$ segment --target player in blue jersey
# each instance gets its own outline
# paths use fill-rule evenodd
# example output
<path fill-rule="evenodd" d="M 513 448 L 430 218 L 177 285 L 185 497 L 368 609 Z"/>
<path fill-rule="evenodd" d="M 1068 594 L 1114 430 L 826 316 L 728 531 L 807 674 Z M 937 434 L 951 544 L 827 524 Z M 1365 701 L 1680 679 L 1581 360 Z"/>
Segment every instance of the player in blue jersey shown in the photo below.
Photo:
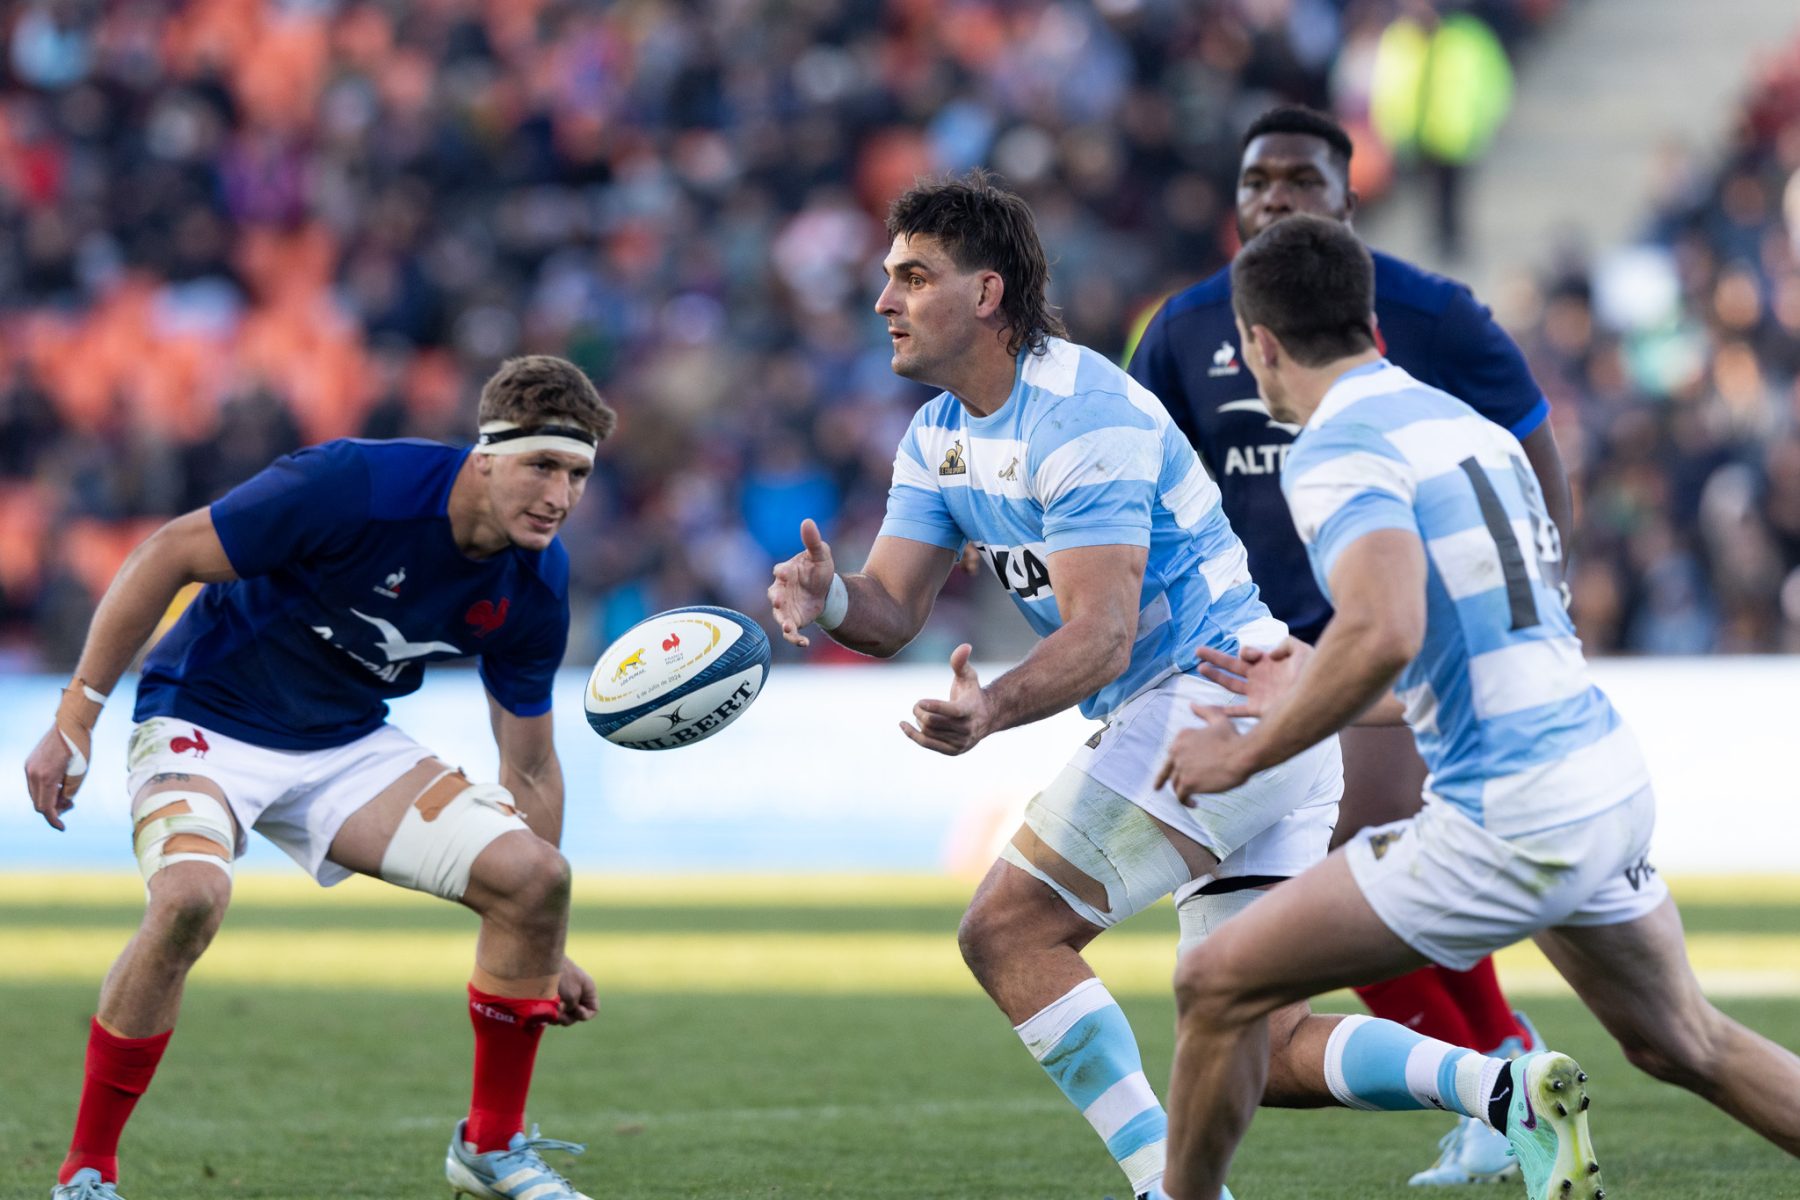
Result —
<path fill-rule="evenodd" d="M 1560 596 L 1549 516 L 1518 440 L 1449 394 L 1421 383 L 1380 355 L 1371 318 L 1374 275 L 1367 250 L 1338 222 L 1302 215 L 1258 234 L 1233 263 L 1233 289 L 1244 359 L 1275 417 L 1302 427 L 1284 471 L 1284 491 L 1318 579 L 1336 608 L 1315 650 L 1292 640 L 1273 653 L 1203 654 L 1238 674 L 1247 704 L 1202 712 L 1205 725 L 1177 735 L 1162 774 L 1183 797 L 1204 798 L 1289 758 L 1357 719 L 1405 720 L 1432 775 L 1418 815 L 1365 831 L 1320 864 L 1279 887 L 1181 959 L 1167 1190 L 1178 1200 L 1213 1200 L 1260 1095 L 1265 1066 L 1311 1083 L 1317 1102 L 1373 1109 L 1443 1108 L 1486 1123 L 1510 1139 L 1532 1200 L 1598 1200 L 1604 1194 L 1587 1124 L 1586 1076 L 1568 1056 L 1541 1050 L 1508 1060 L 1476 1054 L 1373 1017 L 1309 1016 L 1269 1058 L 1265 1013 L 1357 980 L 1393 976 L 1429 960 L 1457 967 L 1531 936 L 1636 1065 L 1694 1091 L 1791 1153 L 1800 1154 L 1800 1058 L 1719 1013 L 1703 996 L 1686 958 L 1679 914 L 1648 858 L 1655 806 L 1644 762 L 1630 731 L 1590 678 Z M 1245 732 L 1232 714 L 1263 717 Z"/>
<path fill-rule="evenodd" d="M 1140 1196 L 1160 1196 L 1166 1123 L 1125 1016 L 1079 953 L 1099 933 L 1199 876 L 1296 805 L 1335 802 L 1341 772 L 1329 740 L 1289 763 L 1187 808 L 1152 781 L 1172 732 L 1194 724 L 1191 705 L 1229 694 L 1196 673 L 1197 650 L 1277 645 L 1286 633 L 1262 603 L 1212 482 L 1157 400 L 1099 354 L 1067 342 L 1044 296 L 1048 269 L 1028 207 L 980 175 L 918 187 L 896 201 L 889 217 L 888 281 L 876 305 L 892 339 L 894 371 L 945 390 L 917 413 L 897 453 L 886 521 L 861 572 L 841 577 L 812 522 L 801 527 L 805 550 L 776 568 L 770 604 L 787 640 L 806 646 L 802 628 L 815 621 L 846 647 L 885 658 L 918 634 L 961 547 L 971 541 L 1042 640 L 1022 663 L 983 686 L 969 664 L 970 646 L 955 649 L 948 698 L 920 700 L 902 731 L 920 747 L 960 755 L 990 735 L 1074 706 L 1104 724 L 1030 804 L 1023 823 L 974 896 L 958 936 L 967 963 L 1051 1078 L 1089 1121 Z"/>
<path fill-rule="evenodd" d="M 1162 400 L 1218 481 L 1226 513 L 1248 550 L 1251 569 L 1271 610 L 1301 640 L 1315 644 L 1332 610 L 1310 569 L 1280 489 L 1296 428 L 1268 412 L 1243 361 L 1232 309 L 1229 271 L 1222 271 L 1168 299 L 1147 326 L 1128 369 Z M 1571 530 L 1569 488 L 1550 425 L 1547 403 L 1516 345 L 1463 285 L 1374 251 L 1377 339 L 1389 359 L 1422 381 L 1458 396 L 1520 440 L 1558 531 Z M 1233 856 L 1216 876 L 1184 891 L 1180 911 L 1186 928 L 1231 894 L 1296 874 L 1361 829 L 1417 812 L 1426 769 L 1404 728 L 1361 727 L 1342 734 L 1345 782 L 1341 814 L 1318 808 L 1301 810 Z M 1350 224 L 1357 202 L 1348 180 L 1352 142 L 1334 119 L 1310 109 L 1280 106 L 1253 121 L 1244 138 L 1237 198 L 1238 233 L 1246 241 L 1288 215 L 1308 213 Z M 1355 989 L 1373 1012 L 1447 1041 L 1484 1050 L 1517 1050 L 1535 1044 L 1534 1032 L 1505 1000 L 1488 959 L 1463 972 L 1434 967 Z M 1462 1120 L 1442 1139 L 1439 1160 L 1410 1180 L 1415 1184 L 1454 1184 L 1495 1179 L 1517 1172 L 1504 1142 L 1479 1122 Z"/>
<path fill-rule="evenodd" d="M 579 369 L 560 359 L 534 356 L 506 362 L 481 391 L 479 444 L 459 449 L 422 441 L 335 441 L 283 458 L 212 505 L 169 522 L 131 555 L 103 597 L 52 727 L 26 761 L 33 805 L 59 830 L 85 774 L 99 708 L 183 585 L 207 585 L 144 661 L 127 763 L 135 849 L 148 894 L 142 925 L 106 978 L 92 1025 L 75 1134 L 52 1195 L 55 1200 L 116 1200 L 118 1136 L 169 1042 L 188 973 L 220 926 L 231 896 L 232 865 L 254 827 L 326 886 L 358 873 L 462 902 L 482 917 L 468 999 L 476 1046 L 470 1115 L 453 1133 L 444 1168 L 453 1187 L 480 1199 L 584 1200 L 537 1152 L 577 1147 L 524 1134 L 524 1105 L 542 1028 L 593 1017 L 595 984 L 563 954 L 569 907 L 569 868 L 559 852 L 564 784 L 552 740 L 551 687 L 566 644 L 568 557 L 555 534 L 582 492 L 614 416 Z M 388 700 L 416 691 L 426 663 L 477 656 L 501 763 L 498 783 L 474 783 L 386 721 Z"/>

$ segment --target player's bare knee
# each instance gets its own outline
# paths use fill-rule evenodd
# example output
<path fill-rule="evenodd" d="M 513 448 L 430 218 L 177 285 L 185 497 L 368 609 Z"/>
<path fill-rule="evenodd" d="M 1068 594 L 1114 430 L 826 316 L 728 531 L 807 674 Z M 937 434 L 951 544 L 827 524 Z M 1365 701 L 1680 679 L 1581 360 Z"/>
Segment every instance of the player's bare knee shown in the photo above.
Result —
<path fill-rule="evenodd" d="M 154 877 L 143 923 L 143 932 L 161 957 L 189 964 L 198 959 L 211 942 L 221 926 L 230 898 L 230 878 L 219 872 L 185 864 L 162 870 Z"/>
<path fill-rule="evenodd" d="M 1179 960 L 1175 975 L 1175 992 L 1179 1020 L 1211 1028 L 1234 1027 L 1267 1017 L 1273 1006 L 1265 1002 L 1239 976 L 1227 946 L 1210 940 L 1190 950 Z"/>
<path fill-rule="evenodd" d="M 563 918 L 569 906 L 572 875 L 568 862 L 558 849 L 529 831 L 517 830 L 501 836 L 481 853 L 471 869 L 471 888 L 466 899 L 483 914 L 518 926 Z"/>

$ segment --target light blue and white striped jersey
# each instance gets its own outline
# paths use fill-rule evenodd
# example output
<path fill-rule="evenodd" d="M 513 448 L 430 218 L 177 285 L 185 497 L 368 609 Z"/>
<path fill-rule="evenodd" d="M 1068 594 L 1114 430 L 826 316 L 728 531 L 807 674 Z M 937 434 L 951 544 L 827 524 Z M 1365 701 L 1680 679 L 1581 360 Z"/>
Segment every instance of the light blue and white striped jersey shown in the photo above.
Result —
<path fill-rule="evenodd" d="M 1156 397 L 1102 355 L 1065 341 L 1050 338 L 1044 355 L 1021 354 L 1014 387 L 1004 406 L 988 417 L 975 417 L 948 391 L 920 408 L 898 449 L 882 534 L 954 549 L 973 541 L 1036 632 L 1045 637 L 1062 626 L 1047 567 L 1057 551 L 1096 545 L 1137 545 L 1149 549 L 1130 664 L 1119 678 L 1082 702 L 1082 714 L 1100 720 L 1128 699 L 1174 673 L 1194 671 L 1196 650 L 1204 644 L 1235 654 L 1238 644 L 1274 645 L 1286 632 L 1264 606 L 1249 573 L 1246 551 L 1223 515 L 1219 491 Z"/>
<path fill-rule="evenodd" d="M 1422 756 L 1432 772 L 1426 789 L 1501 837 L 1518 835 L 1575 820 L 1623 801 L 1649 784 L 1636 744 L 1604 694 L 1593 684 L 1554 580 L 1561 549 L 1534 476 L 1517 439 L 1457 399 L 1382 361 L 1350 371 L 1331 388 L 1295 442 L 1283 474 L 1283 488 L 1320 585 L 1330 595 L 1329 575 L 1340 554 L 1357 539 L 1381 529 L 1403 529 L 1421 537 L 1427 558 L 1427 615 L 1422 650 L 1395 683 Z"/>

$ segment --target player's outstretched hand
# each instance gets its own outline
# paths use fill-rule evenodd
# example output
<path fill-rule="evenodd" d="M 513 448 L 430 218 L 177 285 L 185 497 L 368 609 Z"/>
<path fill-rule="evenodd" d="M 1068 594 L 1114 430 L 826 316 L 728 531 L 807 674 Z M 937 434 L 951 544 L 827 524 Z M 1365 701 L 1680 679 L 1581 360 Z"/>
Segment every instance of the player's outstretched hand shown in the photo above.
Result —
<path fill-rule="evenodd" d="M 1201 662 L 1198 673 L 1245 699 L 1243 703 L 1222 709 L 1230 717 L 1262 717 L 1267 715 L 1281 698 L 1292 688 L 1314 648 L 1290 636 L 1270 651 L 1248 645 L 1235 657 L 1209 647 L 1201 647 L 1196 654 Z"/>
<path fill-rule="evenodd" d="M 974 670 L 969 664 L 972 647 L 965 643 L 955 649 L 949 659 L 953 677 L 948 699 L 924 699 L 914 705 L 913 714 L 916 723 L 900 722 L 901 731 L 916 744 L 946 755 L 960 755 L 978 744 L 989 733 L 991 713 L 987 697 Z"/>
<path fill-rule="evenodd" d="M 1236 751 L 1242 739 L 1225 709 L 1195 704 L 1191 707 L 1204 724 L 1180 732 L 1171 742 L 1166 759 L 1156 779 L 1156 787 L 1171 786 L 1182 803 L 1192 807 L 1192 796 L 1227 791 L 1243 783 L 1250 773 L 1236 766 Z"/>
<path fill-rule="evenodd" d="M 798 631 L 815 620 L 823 610 L 835 569 L 830 549 L 813 520 L 809 518 L 803 521 L 800 529 L 804 550 L 773 568 L 774 581 L 767 591 L 772 613 L 786 641 L 797 646 L 808 647 L 811 640 Z"/>
<path fill-rule="evenodd" d="M 555 1024 L 567 1026 L 592 1019 L 597 1014 L 598 1004 L 597 987 L 592 977 L 571 960 L 565 958 L 558 983 L 558 996 L 560 1008 Z"/>

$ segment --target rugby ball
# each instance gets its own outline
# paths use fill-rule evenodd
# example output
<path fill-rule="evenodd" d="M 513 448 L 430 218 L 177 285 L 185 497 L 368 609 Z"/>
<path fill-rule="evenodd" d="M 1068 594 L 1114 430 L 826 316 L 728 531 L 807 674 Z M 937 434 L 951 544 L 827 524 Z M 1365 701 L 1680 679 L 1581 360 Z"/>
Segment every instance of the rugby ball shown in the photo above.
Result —
<path fill-rule="evenodd" d="M 595 731 L 615 745 L 638 750 L 664 750 L 697 743 L 723 730 L 745 711 L 760 692 L 769 671 L 772 647 L 758 623 L 738 611 L 697 605 L 662 612 L 629 629 L 606 649 L 590 675 L 585 696 L 585 716 Z"/>

